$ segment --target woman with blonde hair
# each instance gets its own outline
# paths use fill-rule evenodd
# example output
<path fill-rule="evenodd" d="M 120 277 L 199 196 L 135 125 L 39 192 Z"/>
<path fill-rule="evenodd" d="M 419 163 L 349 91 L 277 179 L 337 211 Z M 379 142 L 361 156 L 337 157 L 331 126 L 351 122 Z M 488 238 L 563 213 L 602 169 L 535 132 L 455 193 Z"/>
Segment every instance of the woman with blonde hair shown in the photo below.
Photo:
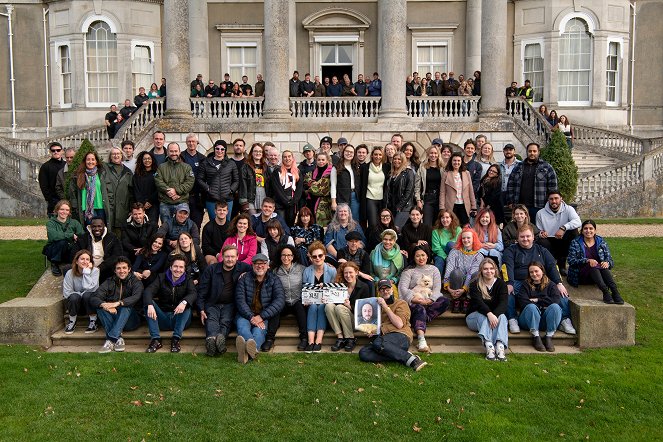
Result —
<path fill-rule="evenodd" d="M 451 301 L 452 313 L 466 313 L 469 306 L 469 287 L 471 279 L 475 276 L 479 269 L 479 265 L 484 257 L 480 252 L 481 247 L 481 243 L 475 231 L 467 225 L 462 231 L 456 244 L 447 257 L 444 279 L 444 288 L 450 295 L 452 299 Z"/>
<path fill-rule="evenodd" d="M 309 257 L 312 264 L 304 269 L 303 276 L 303 283 L 319 286 L 334 282 L 337 275 L 336 269 L 332 266 L 325 263 L 326 252 L 324 244 L 319 241 L 314 241 L 308 249 Z M 307 353 L 320 352 L 326 326 L 325 304 L 312 304 L 308 306 L 307 317 L 307 332 L 308 344 L 305 350 Z"/>
<path fill-rule="evenodd" d="M 303 184 L 299 175 L 299 171 L 295 162 L 292 151 L 286 150 L 282 154 L 282 162 L 280 168 L 275 169 L 270 178 L 270 189 L 276 204 L 276 211 L 286 222 L 288 226 L 294 225 L 297 209 L 297 205 L 301 197 L 303 190 Z"/>
<path fill-rule="evenodd" d="M 508 336 L 506 312 L 508 297 L 508 292 L 506 283 L 498 277 L 498 268 L 495 262 L 489 258 L 484 258 L 479 265 L 479 271 L 476 278 L 470 283 L 469 294 L 470 302 L 465 322 L 470 330 L 478 332 L 486 351 L 486 360 L 506 361 L 505 349 L 508 348 Z"/>
<path fill-rule="evenodd" d="M 207 266 L 207 262 L 202 251 L 198 245 L 194 243 L 192 236 L 187 232 L 183 232 L 179 235 L 175 249 L 170 253 L 169 259 L 177 255 L 183 255 L 186 259 L 186 273 L 193 283 L 197 284 L 203 272 Z"/>

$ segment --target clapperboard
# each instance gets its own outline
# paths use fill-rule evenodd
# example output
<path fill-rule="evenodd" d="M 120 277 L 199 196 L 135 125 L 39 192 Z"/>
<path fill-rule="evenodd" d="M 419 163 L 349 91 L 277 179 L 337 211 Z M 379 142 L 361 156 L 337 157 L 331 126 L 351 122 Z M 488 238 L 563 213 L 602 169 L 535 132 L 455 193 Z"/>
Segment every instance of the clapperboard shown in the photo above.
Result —
<path fill-rule="evenodd" d="M 308 284 L 304 284 L 302 288 L 302 304 L 306 305 L 315 304 L 342 304 L 348 297 L 348 291 L 346 285 L 339 283 L 327 283 L 320 285 Z"/>

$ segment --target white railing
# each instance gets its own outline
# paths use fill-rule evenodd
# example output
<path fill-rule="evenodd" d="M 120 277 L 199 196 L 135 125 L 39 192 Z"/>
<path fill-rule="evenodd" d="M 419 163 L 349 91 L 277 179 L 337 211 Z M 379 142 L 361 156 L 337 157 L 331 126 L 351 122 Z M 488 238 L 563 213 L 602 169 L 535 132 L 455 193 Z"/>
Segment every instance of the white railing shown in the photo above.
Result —
<path fill-rule="evenodd" d="M 105 126 L 100 126 L 96 125 L 63 135 L 34 140 L 8 138 L 0 137 L 0 144 L 6 149 L 27 157 L 38 158 L 49 156 L 48 145 L 53 142 L 59 142 L 65 149 L 71 147 L 78 148 L 85 138 L 89 140 L 96 145 L 109 139 Z"/>
<path fill-rule="evenodd" d="M 639 138 L 616 132 L 576 124 L 572 126 L 574 137 L 574 144 L 580 144 L 593 147 L 597 149 L 604 150 L 631 155 L 642 155 L 644 152 L 643 140 Z"/>
<path fill-rule="evenodd" d="M 114 139 L 128 140 L 137 140 L 143 131 L 152 121 L 160 119 L 165 115 L 166 98 L 157 98 L 155 99 L 150 99 L 146 102 L 123 123 L 116 133 Z"/>
<path fill-rule="evenodd" d="M 580 203 L 591 199 L 604 197 L 610 194 L 622 191 L 643 182 L 643 178 L 642 174 L 643 164 L 643 160 L 638 160 L 614 169 L 601 171 L 591 174 L 579 179 L 576 197 L 576 202 Z"/>
<path fill-rule="evenodd" d="M 225 97 L 207 98 L 200 98 L 190 97 L 192 115 L 195 119 L 212 120 L 220 119 L 243 120 L 256 120 L 262 116 L 263 112 L 263 97 L 252 97 L 230 98 Z"/>
<path fill-rule="evenodd" d="M 653 178 L 656 179 L 663 176 L 663 149 L 659 149 L 659 151 L 646 156 L 645 161 L 651 161 L 651 173 Z"/>
<path fill-rule="evenodd" d="M 408 116 L 412 118 L 429 120 L 442 121 L 472 122 L 478 121 L 480 96 L 409 96 L 406 98 L 407 112 Z"/>
<path fill-rule="evenodd" d="M 295 118 L 347 118 L 370 119 L 376 120 L 379 112 L 380 97 L 290 97 L 290 107 L 291 115 Z"/>

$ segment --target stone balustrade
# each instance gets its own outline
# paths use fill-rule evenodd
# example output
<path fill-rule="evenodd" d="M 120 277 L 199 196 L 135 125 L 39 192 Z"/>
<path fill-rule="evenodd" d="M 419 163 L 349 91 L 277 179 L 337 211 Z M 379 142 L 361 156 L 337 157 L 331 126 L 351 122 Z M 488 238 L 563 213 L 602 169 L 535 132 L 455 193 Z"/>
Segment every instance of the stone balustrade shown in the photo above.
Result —
<path fill-rule="evenodd" d="M 290 109 L 292 117 L 297 118 L 330 119 L 343 119 L 352 118 L 361 119 L 369 121 L 376 121 L 379 113 L 380 97 L 290 97 Z"/>
<path fill-rule="evenodd" d="M 639 159 L 618 168 L 596 172 L 579 179 L 576 197 L 576 202 L 580 203 L 591 199 L 603 197 L 613 193 L 625 190 L 629 188 L 643 183 L 643 177 L 642 173 L 644 164 L 644 160 Z"/>
<path fill-rule="evenodd" d="M 407 115 L 412 118 L 440 121 L 459 122 L 471 122 L 478 121 L 479 107 L 480 96 L 410 96 L 406 98 L 407 108 Z"/>
<path fill-rule="evenodd" d="M 536 142 L 543 147 L 547 145 L 551 138 L 552 132 L 552 128 L 545 117 L 541 115 L 524 99 L 516 97 L 508 97 L 506 105 L 507 114 L 513 118 L 517 125 L 524 129 L 532 140 Z"/>
<path fill-rule="evenodd" d="M 4 146 L 5 148 L 23 156 L 34 158 L 41 158 L 50 156 L 48 149 L 49 144 L 53 142 L 59 142 L 65 149 L 71 147 L 78 148 L 84 139 L 88 139 L 95 145 L 109 140 L 105 126 L 100 126 L 96 125 L 63 135 L 34 140 L 29 140 L 9 138 L 0 138 L 0 145 Z"/>
<path fill-rule="evenodd" d="M 153 121 L 163 118 L 165 115 L 165 98 L 157 98 L 155 99 L 150 99 L 145 103 L 125 121 L 115 134 L 115 139 L 128 140 L 136 140 L 143 130 Z"/>
<path fill-rule="evenodd" d="M 576 125 L 572 125 L 574 137 L 574 143 L 592 147 L 602 151 L 610 151 L 630 155 L 642 155 L 644 152 L 643 140 L 639 138 L 620 133 L 598 128 Z"/>
<path fill-rule="evenodd" d="M 205 98 L 194 98 L 190 98 L 192 115 L 195 119 L 206 120 L 227 119 L 256 120 L 263 115 L 263 97 L 251 97 L 229 98 L 225 97 Z"/>

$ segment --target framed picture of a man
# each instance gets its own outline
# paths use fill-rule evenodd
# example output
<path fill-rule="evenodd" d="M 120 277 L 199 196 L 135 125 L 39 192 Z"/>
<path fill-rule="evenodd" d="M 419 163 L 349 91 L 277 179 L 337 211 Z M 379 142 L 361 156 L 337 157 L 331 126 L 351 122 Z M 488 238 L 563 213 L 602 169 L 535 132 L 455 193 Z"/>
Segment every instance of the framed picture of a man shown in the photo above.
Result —
<path fill-rule="evenodd" d="M 368 298 L 366 299 L 359 299 L 355 301 L 355 305 L 354 312 L 355 312 L 354 325 L 355 329 L 368 334 L 379 334 L 381 321 L 381 310 L 376 298 Z"/>

